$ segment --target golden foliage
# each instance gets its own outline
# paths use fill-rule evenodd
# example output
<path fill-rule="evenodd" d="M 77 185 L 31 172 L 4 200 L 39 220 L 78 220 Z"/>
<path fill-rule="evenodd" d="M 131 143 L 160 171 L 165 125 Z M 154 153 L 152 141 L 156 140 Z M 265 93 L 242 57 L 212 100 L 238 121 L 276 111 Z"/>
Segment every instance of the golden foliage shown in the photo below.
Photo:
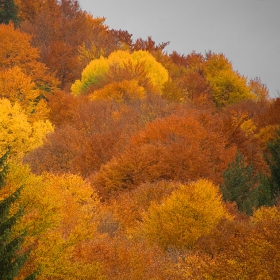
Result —
<path fill-rule="evenodd" d="M 134 66 L 143 64 L 146 73 L 149 80 L 154 87 L 160 92 L 162 91 L 164 83 L 168 80 L 168 73 L 166 69 L 159 63 L 156 60 L 149 52 L 145 51 L 136 51 L 131 54 L 127 51 L 116 51 L 111 53 L 108 58 L 101 57 L 98 59 L 92 60 L 83 71 L 82 74 L 81 80 L 76 80 L 71 89 L 73 94 L 78 95 L 86 91 L 89 87 L 94 86 L 98 88 L 102 86 L 102 82 L 106 81 L 106 75 L 111 67 L 116 67 L 122 69 L 131 64 Z M 137 80 L 137 76 L 133 79 Z"/>
<path fill-rule="evenodd" d="M 11 154 L 14 158 L 21 158 L 27 153 L 43 144 L 43 141 L 47 133 L 52 132 L 53 128 L 51 124 L 48 120 L 44 121 L 36 121 L 32 124 L 28 122 L 28 117 L 23 111 L 21 107 L 17 102 L 13 105 L 11 103 L 8 99 L 0 99 L 0 140 L 0 153 L 3 154 L 9 149 Z"/>
<path fill-rule="evenodd" d="M 145 98 L 146 93 L 144 88 L 143 87 L 139 85 L 137 80 L 124 80 L 121 82 L 113 82 L 98 90 L 95 90 L 90 96 L 91 99 L 96 100 L 113 100 L 117 102 L 118 103 L 123 103 L 124 101 L 141 99 Z"/>
<path fill-rule="evenodd" d="M 33 122 L 37 120 L 44 120 L 48 117 L 49 110 L 46 103 L 44 99 L 41 98 L 41 92 L 36 85 L 30 76 L 28 76 L 22 72 L 22 70 L 17 66 L 0 72 L 0 97 L 9 99 L 12 104 L 18 103 L 21 107 L 27 116 L 29 121 Z"/>
<path fill-rule="evenodd" d="M 232 69 L 232 65 L 226 58 L 223 54 L 215 54 L 211 53 L 207 55 L 207 59 L 204 65 L 204 70 L 206 74 L 206 81 L 210 84 L 212 91 L 212 97 L 217 107 L 221 107 L 244 100 L 254 99 L 254 95 L 250 92 L 250 88 L 248 87 L 246 78 L 242 76 L 237 72 Z"/>
<path fill-rule="evenodd" d="M 74 262 L 74 251 L 81 243 L 92 240 L 96 232 L 97 224 L 96 220 L 98 211 L 99 200 L 96 194 L 89 184 L 83 181 L 79 176 L 71 175 L 56 176 L 51 174 L 45 174 L 41 176 L 36 176 L 30 173 L 29 169 L 25 166 L 11 163 L 8 181 L 11 190 L 20 185 L 24 186 L 19 202 L 22 206 L 25 214 L 21 222 L 17 224 L 15 231 L 20 232 L 27 230 L 28 234 L 23 245 L 23 251 L 32 248 L 30 256 L 22 272 L 22 278 L 39 266 L 41 271 L 38 279 L 74 279 L 102 279 L 94 276 L 100 275 L 100 268 L 97 262 L 90 265 L 82 259 L 76 259 Z"/>
<path fill-rule="evenodd" d="M 221 218 L 226 217 L 226 211 L 219 192 L 219 188 L 209 181 L 205 180 L 199 180 L 199 181 L 185 185 L 181 185 L 179 189 L 174 191 L 171 195 L 164 200 L 160 204 L 152 203 L 147 212 L 143 214 L 143 223 L 142 227 L 145 235 L 152 242 L 158 244 L 165 249 L 171 247 L 180 248 L 180 249 L 193 247 L 198 238 L 208 233 L 217 225 Z"/>
<path fill-rule="evenodd" d="M 213 232 L 199 241 L 195 249 L 190 253 L 183 255 L 178 266 L 185 276 L 194 279 L 265 279 L 270 280 L 279 278 L 279 254 L 280 242 L 278 233 L 280 224 L 279 207 L 262 207 L 257 210 L 249 220 L 238 216 L 232 220 L 223 220 Z"/>

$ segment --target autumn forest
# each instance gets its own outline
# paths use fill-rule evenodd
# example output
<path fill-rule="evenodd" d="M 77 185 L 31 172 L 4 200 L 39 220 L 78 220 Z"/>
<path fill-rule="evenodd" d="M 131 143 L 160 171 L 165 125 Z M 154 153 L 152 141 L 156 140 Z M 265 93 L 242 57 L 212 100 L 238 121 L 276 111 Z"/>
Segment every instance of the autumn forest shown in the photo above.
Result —
<path fill-rule="evenodd" d="M 77 0 L 0 0 L 0 279 L 45 279 L 132 280 L 149 279 L 154 280 L 173 279 L 280 279 L 280 97 L 273 99 L 259 77 L 250 80 L 238 72 L 224 54 L 211 52 L 182 54 L 164 51 L 169 42 L 156 43 L 152 37 L 133 39 L 129 31 L 113 29 L 105 24 L 105 18 L 96 18 L 81 8 Z"/>

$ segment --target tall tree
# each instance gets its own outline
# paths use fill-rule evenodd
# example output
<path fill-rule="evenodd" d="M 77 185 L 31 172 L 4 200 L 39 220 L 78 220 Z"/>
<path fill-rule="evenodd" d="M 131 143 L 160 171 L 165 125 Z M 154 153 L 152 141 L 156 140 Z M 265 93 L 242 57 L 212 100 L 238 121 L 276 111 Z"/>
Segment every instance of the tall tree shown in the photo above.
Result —
<path fill-rule="evenodd" d="M 255 187 L 257 182 L 256 183 L 256 178 L 254 175 L 253 165 L 246 165 L 243 155 L 241 153 L 237 153 L 236 157 L 234 161 L 228 165 L 228 167 L 223 174 L 224 179 L 224 183 L 221 187 L 222 194 L 224 199 L 232 202 L 236 202 L 238 209 L 239 210 L 251 215 L 253 207 L 255 207 L 257 203 L 252 191 Z"/>
<path fill-rule="evenodd" d="M 7 280 L 14 279 L 18 274 L 21 268 L 24 264 L 28 256 L 24 253 L 20 253 L 20 247 L 24 239 L 24 235 L 19 235 L 13 238 L 12 235 L 12 228 L 20 218 L 22 215 L 22 210 L 20 209 L 15 213 L 11 215 L 11 208 L 14 203 L 18 198 L 23 187 L 19 187 L 15 192 L 10 195 L 3 198 L 1 193 L 0 212 L 0 270 L 1 280 Z M 5 179 L 7 172 L 8 167 L 6 162 L 8 153 L 5 153 L 0 159 L 0 189 L 2 190 L 5 185 Z M 35 275 L 31 275 L 26 279 L 34 279 Z"/>
<path fill-rule="evenodd" d="M 248 164 L 246 165 L 244 157 L 241 153 L 237 153 L 236 157 L 234 161 L 228 165 L 228 167 L 223 174 L 224 179 L 224 183 L 221 187 L 222 194 L 224 199 L 232 202 L 236 202 L 239 211 L 244 212 L 250 215 L 253 211 L 261 206 L 267 205 L 272 205 L 274 201 L 273 199 L 271 187 L 269 183 L 269 180 L 265 174 L 261 173 L 256 173 L 252 164 Z"/>
<path fill-rule="evenodd" d="M 14 24 L 18 24 L 19 22 L 18 13 L 18 9 L 14 2 L 14 0 L 0 0 L 0 24 L 9 24 L 9 23 L 11 20 Z"/>
<path fill-rule="evenodd" d="M 280 167 L 280 129 L 278 129 L 276 133 L 276 135 L 275 139 L 269 142 L 268 141 L 267 147 L 269 151 L 269 155 L 265 157 L 269 167 L 270 171 L 270 183 L 272 191 L 272 193 L 275 197 L 279 196 L 280 190 L 280 171 L 279 173 Z"/>
<path fill-rule="evenodd" d="M 217 107 L 222 107 L 231 104 L 239 102 L 243 100 L 254 99 L 255 97 L 250 91 L 250 89 L 247 85 L 247 81 L 245 77 L 241 76 L 238 72 L 233 70 L 232 64 L 228 60 L 223 54 L 216 54 L 209 52 L 206 55 L 206 60 L 203 66 L 203 69 L 205 73 L 206 79 L 212 90 L 212 98 Z"/>

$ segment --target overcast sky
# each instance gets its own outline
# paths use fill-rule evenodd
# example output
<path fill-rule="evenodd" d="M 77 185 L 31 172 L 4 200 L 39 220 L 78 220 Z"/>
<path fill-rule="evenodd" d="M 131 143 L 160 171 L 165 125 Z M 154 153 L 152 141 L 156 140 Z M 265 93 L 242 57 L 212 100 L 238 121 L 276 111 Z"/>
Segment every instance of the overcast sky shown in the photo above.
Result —
<path fill-rule="evenodd" d="M 126 30 L 133 35 L 133 39 L 141 38 L 145 39 L 150 35 L 158 43 L 170 41 L 169 45 L 166 49 L 170 54 L 173 50 L 186 55 L 194 50 L 203 54 L 210 50 L 216 53 L 223 53 L 232 62 L 234 70 L 249 78 L 260 77 L 262 82 L 268 86 L 271 96 L 275 97 L 280 90 L 280 0 L 162 0 L 79 0 L 82 9 L 88 11 L 95 17 L 106 17 L 105 24 L 114 29 Z"/>

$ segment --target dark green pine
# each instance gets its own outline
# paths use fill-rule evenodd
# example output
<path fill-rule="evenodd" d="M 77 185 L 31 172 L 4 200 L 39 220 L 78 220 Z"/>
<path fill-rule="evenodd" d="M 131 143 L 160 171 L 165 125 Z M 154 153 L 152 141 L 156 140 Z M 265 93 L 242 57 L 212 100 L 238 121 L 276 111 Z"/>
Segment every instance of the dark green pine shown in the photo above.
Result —
<path fill-rule="evenodd" d="M 24 239 L 24 235 L 20 235 L 12 239 L 12 229 L 16 222 L 20 219 L 22 215 L 22 211 L 20 210 L 16 213 L 10 216 L 10 209 L 12 205 L 18 198 L 22 189 L 22 186 L 12 194 L 6 198 L 0 201 L 0 280 L 12 280 L 18 275 L 21 268 L 24 264 L 27 258 L 27 254 L 19 253 L 21 245 Z M 7 157 L 7 153 L 0 158 L 0 189 L 3 189 L 5 186 L 5 180 L 7 173 L 8 166 L 6 163 Z M 32 275 L 27 279 L 35 279 Z"/>
<path fill-rule="evenodd" d="M 0 24 L 9 24 L 10 20 L 11 21 L 16 25 L 18 25 L 19 21 L 18 14 L 18 9 L 14 2 L 14 0 L 0 0 Z"/>
<path fill-rule="evenodd" d="M 275 198 L 279 197 L 280 193 L 280 129 L 278 129 L 276 135 L 275 139 L 269 142 L 268 141 L 267 148 L 269 153 L 265 155 L 265 159 L 269 167 L 270 171 L 270 182 L 272 194 L 273 194 Z"/>
<path fill-rule="evenodd" d="M 239 211 L 244 212 L 248 214 L 252 214 L 254 208 L 256 208 L 258 204 L 258 200 L 256 192 L 254 190 L 257 183 L 257 179 L 254 175 L 254 171 L 252 165 L 245 166 L 244 158 L 241 153 L 237 153 L 235 160 L 229 164 L 227 169 L 223 172 L 224 184 L 220 186 L 224 201 L 236 202 Z"/>

